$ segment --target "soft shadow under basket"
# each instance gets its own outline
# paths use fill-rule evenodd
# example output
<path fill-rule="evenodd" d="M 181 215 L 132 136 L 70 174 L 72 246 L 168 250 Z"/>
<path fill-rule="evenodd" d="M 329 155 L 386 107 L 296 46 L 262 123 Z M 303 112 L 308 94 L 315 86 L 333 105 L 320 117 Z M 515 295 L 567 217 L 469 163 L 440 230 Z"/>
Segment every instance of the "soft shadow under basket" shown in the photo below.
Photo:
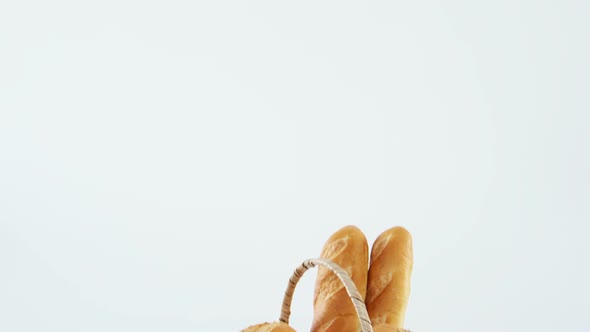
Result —
<path fill-rule="evenodd" d="M 343 284 L 349 296 L 353 303 L 361 325 L 361 332 L 373 332 L 373 328 L 364 301 L 354 283 L 346 271 L 329 259 L 317 258 L 305 260 L 294 272 L 290 279 L 284 295 L 281 313 L 279 321 L 289 324 L 290 309 L 293 295 L 296 286 L 304 273 L 311 268 L 319 265 L 327 268 L 337 275 L 340 280 Z M 410 331 L 402 329 L 398 329 L 398 332 L 410 332 Z"/>

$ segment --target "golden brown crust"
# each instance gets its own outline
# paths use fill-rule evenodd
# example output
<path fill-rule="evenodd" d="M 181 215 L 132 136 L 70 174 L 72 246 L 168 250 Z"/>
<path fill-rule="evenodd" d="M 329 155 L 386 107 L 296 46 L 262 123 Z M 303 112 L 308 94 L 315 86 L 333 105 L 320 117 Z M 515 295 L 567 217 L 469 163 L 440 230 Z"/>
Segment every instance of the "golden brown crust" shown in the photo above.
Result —
<path fill-rule="evenodd" d="M 358 331 L 361 326 L 353 304 L 342 283 L 335 274 L 325 267 L 319 267 L 315 288 L 314 299 L 314 315 L 311 332 L 335 332 Z M 346 226 L 335 233 L 328 239 L 323 248 L 320 257 L 329 259 L 344 269 L 349 274 L 364 300 L 366 293 L 368 266 L 368 244 L 364 235 L 356 226 Z"/>
<path fill-rule="evenodd" d="M 254 325 L 242 330 L 242 332 L 295 332 L 295 330 L 288 325 L 284 323 L 280 322 L 275 322 L 271 323 L 266 323 Z"/>
<path fill-rule="evenodd" d="M 381 325 L 374 326 L 373 331 L 374 332 L 408 332 L 408 331 L 390 324 L 379 324 Z"/>
<path fill-rule="evenodd" d="M 371 320 L 374 326 L 388 324 L 390 328 L 403 328 L 406 309 L 410 292 L 410 280 L 413 264 L 412 241 L 410 233 L 402 227 L 393 227 L 380 235 L 373 244 L 371 255 L 371 261 L 368 276 L 367 295 L 365 303 Z"/>

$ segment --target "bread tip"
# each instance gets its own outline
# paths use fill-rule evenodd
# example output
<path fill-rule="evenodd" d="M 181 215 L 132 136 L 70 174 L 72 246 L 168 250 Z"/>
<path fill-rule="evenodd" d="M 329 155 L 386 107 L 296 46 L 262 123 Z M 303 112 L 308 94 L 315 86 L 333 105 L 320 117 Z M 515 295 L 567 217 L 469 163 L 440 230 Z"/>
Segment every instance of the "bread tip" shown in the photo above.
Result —
<path fill-rule="evenodd" d="M 405 228 L 401 226 L 395 226 L 383 232 L 382 232 L 380 236 L 388 235 L 401 236 L 412 239 L 411 238 L 411 233 Z"/>
<path fill-rule="evenodd" d="M 362 232 L 360 228 L 354 225 L 348 225 L 341 228 L 337 231 L 333 233 L 330 237 L 328 241 L 332 240 L 336 238 L 347 237 L 352 237 L 360 239 L 366 242 L 366 238 L 364 233 Z"/>

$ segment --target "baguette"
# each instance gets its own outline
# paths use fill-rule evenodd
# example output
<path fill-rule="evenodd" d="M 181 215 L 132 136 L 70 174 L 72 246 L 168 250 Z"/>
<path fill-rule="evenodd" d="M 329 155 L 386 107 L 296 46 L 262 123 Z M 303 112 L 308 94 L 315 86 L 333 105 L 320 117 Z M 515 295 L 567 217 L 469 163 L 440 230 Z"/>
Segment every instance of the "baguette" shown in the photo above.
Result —
<path fill-rule="evenodd" d="M 379 324 L 381 325 L 374 326 L 373 331 L 374 332 L 410 332 L 408 331 L 390 324 Z"/>
<path fill-rule="evenodd" d="M 274 322 L 272 323 L 266 323 L 254 325 L 242 330 L 242 332 L 294 332 L 296 331 L 287 324 L 282 322 Z"/>
<path fill-rule="evenodd" d="M 373 326 L 386 325 L 378 329 L 382 331 L 396 331 L 396 328 L 402 329 L 404 325 L 405 314 L 410 292 L 410 281 L 413 265 L 412 240 L 410 233 L 402 227 L 393 227 L 380 235 L 374 242 L 371 253 L 371 260 L 368 275 L 367 295 L 365 303 Z"/>
<path fill-rule="evenodd" d="M 325 267 L 319 267 L 315 286 L 314 299 L 314 314 L 311 332 L 355 332 L 360 330 L 360 322 L 354 307 L 344 286 L 337 276 Z M 368 266 L 368 245 L 364 234 L 356 226 L 346 226 L 335 233 L 328 239 L 323 248 L 320 257 L 329 259 L 344 269 L 352 279 L 364 301 L 366 293 Z"/>

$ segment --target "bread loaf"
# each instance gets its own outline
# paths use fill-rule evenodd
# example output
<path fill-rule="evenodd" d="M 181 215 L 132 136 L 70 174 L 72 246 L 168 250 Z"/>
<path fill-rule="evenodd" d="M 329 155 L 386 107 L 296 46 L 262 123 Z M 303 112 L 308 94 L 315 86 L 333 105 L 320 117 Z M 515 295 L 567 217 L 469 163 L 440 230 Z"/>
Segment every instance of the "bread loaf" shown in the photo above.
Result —
<path fill-rule="evenodd" d="M 400 328 L 390 324 L 381 324 L 373 327 L 373 332 L 408 332 L 407 330 Z"/>
<path fill-rule="evenodd" d="M 395 328 L 403 328 L 406 309 L 410 292 L 410 280 L 413 264 L 412 241 L 410 233 L 402 227 L 394 227 L 382 233 L 375 241 L 371 251 L 371 261 L 368 275 L 367 294 L 365 302 L 372 324 L 376 327 L 387 324 L 387 326 L 379 327 L 381 331 L 396 331 Z"/>
<path fill-rule="evenodd" d="M 288 325 L 284 323 L 280 322 L 275 322 L 271 323 L 266 323 L 254 325 L 242 330 L 242 332 L 295 332 L 295 330 Z"/>
<path fill-rule="evenodd" d="M 315 286 L 314 299 L 314 315 L 311 332 L 357 332 L 360 328 L 360 323 L 353 304 L 349 297 L 343 284 L 334 273 L 324 267 L 319 267 Z M 368 244 L 364 235 L 356 226 L 346 226 L 335 233 L 328 239 L 323 248 L 320 257 L 328 259 L 340 266 L 348 273 L 364 300 L 366 293 L 368 266 Z"/>

